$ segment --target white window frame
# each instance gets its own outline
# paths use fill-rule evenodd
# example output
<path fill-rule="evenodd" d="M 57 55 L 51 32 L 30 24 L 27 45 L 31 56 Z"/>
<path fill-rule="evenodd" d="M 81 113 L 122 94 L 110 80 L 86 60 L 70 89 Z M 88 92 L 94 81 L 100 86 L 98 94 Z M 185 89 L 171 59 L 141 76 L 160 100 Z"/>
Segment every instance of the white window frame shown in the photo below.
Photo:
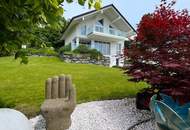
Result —
<path fill-rule="evenodd" d="M 119 44 L 117 44 L 116 49 L 116 53 L 117 55 L 122 54 L 122 46 L 119 42 Z"/>
<path fill-rule="evenodd" d="M 94 44 L 94 48 L 101 52 L 103 55 L 110 55 L 110 43 L 98 41 L 95 41 Z"/>

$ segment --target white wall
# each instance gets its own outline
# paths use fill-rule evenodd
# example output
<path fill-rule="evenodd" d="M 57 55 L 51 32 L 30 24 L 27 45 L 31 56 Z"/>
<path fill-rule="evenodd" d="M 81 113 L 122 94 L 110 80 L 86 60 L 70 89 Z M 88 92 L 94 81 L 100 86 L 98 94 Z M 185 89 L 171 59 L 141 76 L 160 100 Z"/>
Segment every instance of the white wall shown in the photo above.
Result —
<path fill-rule="evenodd" d="M 77 32 L 76 31 L 77 25 L 73 27 L 68 31 L 68 32 L 65 37 L 65 43 L 66 45 L 72 42 L 72 41 L 76 36 Z"/>

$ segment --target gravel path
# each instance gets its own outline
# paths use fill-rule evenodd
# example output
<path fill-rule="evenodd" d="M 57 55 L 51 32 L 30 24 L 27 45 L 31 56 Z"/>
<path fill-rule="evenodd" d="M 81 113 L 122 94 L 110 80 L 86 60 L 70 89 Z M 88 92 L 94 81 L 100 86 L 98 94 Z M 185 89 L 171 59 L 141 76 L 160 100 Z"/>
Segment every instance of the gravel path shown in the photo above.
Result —
<path fill-rule="evenodd" d="M 127 130 L 129 127 L 138 122 L 149 118 L 151 117 L 151 115 L 149 111 L 141 111 L 136 109 L 135 104 L 135 99 L 129 98 L 125 98 L 127 99 L 119 100 L 99 101 L 92 102 L 80 104 L 78 105 L 77 106 L 72 115 L 72 124 L 70 128 L 67 130 Z M 36 117 L 32 119 L 31 120 L 31 121 L 35 129 L 33 130 L 45 130 L 45 122 L 41 115 Z M 155 122 L 156 121 L 152 120 L 151 121 L 141 124 L 132 129 L 134 130 L 155 130 Z"/>

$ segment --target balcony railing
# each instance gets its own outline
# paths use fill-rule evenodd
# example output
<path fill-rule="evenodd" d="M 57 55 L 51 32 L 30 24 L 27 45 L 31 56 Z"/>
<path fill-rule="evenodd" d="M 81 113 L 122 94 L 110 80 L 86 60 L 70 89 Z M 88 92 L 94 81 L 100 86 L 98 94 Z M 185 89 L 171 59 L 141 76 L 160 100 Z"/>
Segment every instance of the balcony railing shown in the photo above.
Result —
<path fill-rule="evenodd" d="M 100 32 L 104 33 L 102 32 L 104 32 L 104 27 L 102 26 L 95 26 L 95 31 Z"/>
<path fill-rule="evenodd" d="M 89 34 L 93 32 L 99 32 L 113 35 L 117 36 L 121 36 L 126 37 L 127 35 L 127 33 L 113 28 L 107 28 L 103 26 L 97 25 L 93 26 L 89 26 L 87 30 L 87 34 Z"/>

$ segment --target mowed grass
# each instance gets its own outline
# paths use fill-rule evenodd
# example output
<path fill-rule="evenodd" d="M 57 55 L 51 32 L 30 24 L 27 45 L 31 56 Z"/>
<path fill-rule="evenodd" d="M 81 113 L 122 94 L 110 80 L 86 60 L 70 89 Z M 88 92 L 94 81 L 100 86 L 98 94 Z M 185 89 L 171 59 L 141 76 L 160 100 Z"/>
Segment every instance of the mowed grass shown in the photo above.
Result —
<path fill-rule="evenodd" d="M 12 102 L 17 106 L 15 108 L 21 111 L 30 116 L 33 116 L 39 112 L 41 103 L 44 101 L 44 84 L 46 79 L 53 76 L 61 74 L 72 74 L 73 82 L 76 86 L 77 94 L 77 102 L 80 103 L 91 101 L 100 100 L 114 99 L 118 99 L 135 96 L 138 91 L 146 86 L 146 84 L 142 82 L 140 83 L 135 83 L 127 81 L 130 78 L 123 74 L 122 70 L 115 68 L 110 68 L 96 65 L 76 64 L 65 63 L 54 57 L 29 57 L 29 63 L 26 65 L 20 64 L 18 60 L 14 60 L 13 57 L 4 57 L 0 59 L 0 98 L 6 103 Z"/>

